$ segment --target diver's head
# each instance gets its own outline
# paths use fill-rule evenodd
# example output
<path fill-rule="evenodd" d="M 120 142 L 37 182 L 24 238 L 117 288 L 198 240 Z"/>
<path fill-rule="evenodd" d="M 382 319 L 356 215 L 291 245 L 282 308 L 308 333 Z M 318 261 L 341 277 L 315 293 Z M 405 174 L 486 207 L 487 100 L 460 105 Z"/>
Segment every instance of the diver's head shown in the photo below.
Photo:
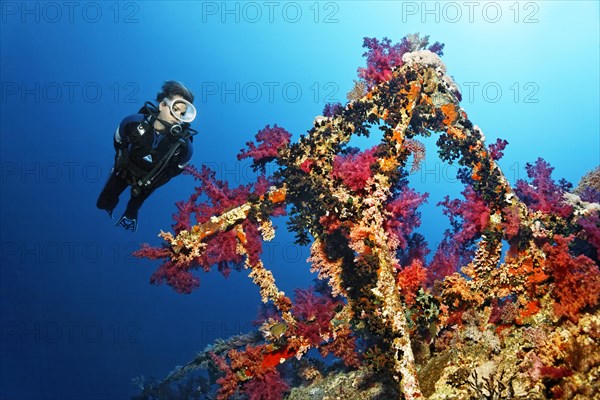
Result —
<path fill-rule="evenodd" d="M 196 110 L 192 103 L 194 99 L 193 94 L 179 82 L 173 81 L 168 81 L 163 84 L 162 90 L 157 95 L 157 100 L 159 103 L 159 112 L 155 127 L 159 130 L 168 129 L 171 133 L 178 134 L 181 130 L 181 124 L 189 124 L 196 118 Z"/>
<path fill-rule="evenodd" d="M 186 100 L 190 103 L 194 103 L 194 96 L 192 92 L 188 89 L 179 81 L 165 81 L 160 91 L 157 95 L 156 100 L 160 103 L 165 97 L 172 98 L 178 96 Z"/>

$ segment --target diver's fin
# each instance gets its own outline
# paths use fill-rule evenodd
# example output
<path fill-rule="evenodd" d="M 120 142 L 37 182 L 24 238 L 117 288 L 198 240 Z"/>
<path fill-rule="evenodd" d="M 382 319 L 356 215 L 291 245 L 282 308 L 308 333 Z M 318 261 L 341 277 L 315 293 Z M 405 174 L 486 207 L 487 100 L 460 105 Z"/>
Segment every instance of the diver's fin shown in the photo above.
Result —
<path fill-rule="evenodd" d="M 127 230 L 134 232 L 137 230 L 137 220 L 135 219 L 131 219 L 123 215 L 115 224 L 114 226 L 120 226 Z"/>

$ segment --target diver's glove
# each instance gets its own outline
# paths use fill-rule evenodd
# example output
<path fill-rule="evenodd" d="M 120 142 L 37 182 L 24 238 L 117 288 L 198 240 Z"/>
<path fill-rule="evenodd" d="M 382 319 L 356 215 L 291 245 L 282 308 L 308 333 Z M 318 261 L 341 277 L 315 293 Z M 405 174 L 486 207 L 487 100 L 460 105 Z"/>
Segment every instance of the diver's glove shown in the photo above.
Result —
<path fill-rule="evenodd" d="M 137 230 L 137 219 L 133 218 L 129 218 L 124 215 L 115 223 L 114 227 L 115 226 L 120 226 L 127 230 L 134 232 Z"/>

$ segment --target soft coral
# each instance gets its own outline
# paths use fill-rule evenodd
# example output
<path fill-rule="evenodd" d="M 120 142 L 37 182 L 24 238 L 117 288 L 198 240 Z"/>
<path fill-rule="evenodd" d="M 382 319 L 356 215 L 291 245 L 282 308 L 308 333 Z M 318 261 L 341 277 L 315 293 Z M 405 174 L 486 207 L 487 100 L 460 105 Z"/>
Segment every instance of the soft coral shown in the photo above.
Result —
<path fill-rule="evenodd" d="M 572 207 L 564 202 L 563 195 L 572 185 L 564 181 L 557 183 L 552 179 L 551 175 L 554 168 L 548 163 L 539 157 L 534 164 L 527 163 L 525 167 L 529 178 L 531 179 L 531 184 L 523 180 L 518 180 L 516 184 L 516 194 L 532 209 L 547 214 L 555 214 L 563 218 L 568 217 L 572 212 Z"/>
<path fill-rule="evenodd" d="M 554 239 L 555 245 L 545 244 L 543 249 L 547 256 L 547 266 L 554 280 L 554 287 L 552 294 L 555 300 L 554 312 L 560 317 L 564 316 L 575 322 L 579 320 L 579 314 L 583 308 L 597 304 L 600 294 L 600 273 L 597 265 L 590 259 L 583 255 L 574 258 L 569 252 L 569 245 L 573 236 L 565 237 L 555 234 Z"/>

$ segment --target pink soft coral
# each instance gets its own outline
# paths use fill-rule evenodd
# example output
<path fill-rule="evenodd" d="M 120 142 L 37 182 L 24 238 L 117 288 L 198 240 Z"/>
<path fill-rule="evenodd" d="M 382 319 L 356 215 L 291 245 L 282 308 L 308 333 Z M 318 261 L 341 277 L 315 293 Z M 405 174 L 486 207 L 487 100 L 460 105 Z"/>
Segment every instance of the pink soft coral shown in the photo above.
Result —
<path fill-rule="evenodd" d="M 496 139 L 498 140 L 494 143 L 493 143 L 488 146 L 489 150 L 490 157 L 494 160 L 498 160 L 503 157 L 504 153 L 503 152 L 507 145 L 508 145 L 508 141 L 501 139 Z"/>
<path fill-rule="evenodd" d="M 333 164 L 333 168 L 331 174 L 333 178 L 340 179 L 345 186 L 356 192 L 358 192 L 364 189 L 368 180 L 372 177 L 373 173 L 370 166 L 375 163 L 376 159 L 375 155 L 376 147 L 374 147 L 365 151 L 354 154 L 340 155 L 335 156 Z"/>
<path fill-rule="evenodd" d="M 436 281 L 442 281 L 447 276 L 452 274 L 457 271 L 461 261 L 460 249 L 455 242 L 450 239 L 450 234 L 447 232 L 445 237 L 438 247 L 431 262 L 428 266 L 428 273 L 427 286 L 432 287 Z"/>
<path fill-rule="evenodd" d="M 207 272 L 215 265 L 224 276 L 228 276 L 232 267 L 238 268 L 244 260 L 244 256 L 240 255 L 237 249 L 239 239 L 235 229 L 222 232 L 216 232 L 205 240 L 206 248 L 196 257 L 175 263 L 171 259 L 171 249 L 163 247 L 154 248 L 146 245 L 134 253 L 135 256 L 153 259 L 163 259 L 163 263 L 151 278 L 151 282 L 155 284 L 166 283 L 180 293 L 189 293 L 199 286 L 199 279 L 191 274 L 191 270 L 200 268 Z M 232 188 L 225 182 L 215 179 L 215 172 L 204 165 L 200 171 L 191 166 L 186 169 L 186 173 L 190 174 L 200 183 L 187 201 L 176 203 L 179 211 L 174 217 L 175 221 L 173 228 L 176 234 L 184 230 L 191 231 L 194 224 L 202 224 L 208 222 L 213 215 L 219 215 L 232 208 L 246 203 L 251 196 L 258 197 L 265 195 L 272 183 L 267 177 L 260 175 L 255 183 Z M 247 220 L 242 224 L 247 242 L 247 253 L 251 263 L 255 264 L 259 259 L 262 251 L 262 243 L 257 224 Z M 285 215 L 285 205 L 281 204 L 273 207 L 270 216 Z"/>
<path fill-rule="evenodd" d="M 555 214 L 563 218 L 567 218 L 573 211 L 572 207 L 564 203 L 564 194 L 571 185 L 563 181 L 555 183 L 551 176 L 552 172 L 554 168 L 541 158 L 538 158 L 534 164 L 526 164 L 527 175 L 531 180 L 531 184 L 523 180 L 518 180 L 516 184 L 516 192 L 520 199 L 535 211 L 540 211 L 546 214 Z"/>
<path fill-rule="evenodd" d="M 394 235 L 397 239 L 401 249 L 406 249 L 408 245 L 409 236 L 415 228 L 419 227 L 421 223 L 420 214 L 416 211 L 418 207 L 426 201 L 429 193 L 419 194 L 412 189 L 405 187 L 385 206 L 390 215 L 385 222 L 384 226 L 389 235 Z"/>
<path fill-rule="evenodd" d="M 580 218 L 577 222 L 583 229 L 579 234 L 583 239 L 588 241 L 596 250 L 596 254 L 600 259 L 600 211 L 597 210 L 587 215 Z"/>
<path fill-rule="evenodd" d="M 252 142 L 247 142 L 248 148 L 240 152 L 237 156 L 239 160 L 246 158 L 253 158 L 255 165 L 261 165 L 264 170 L 264 164 L 275 159 L 277 156 L 279 151 L 290 143 L 291 134 L 283 128 L 279 127 L 275 124 L 272 128 L 268 125 L 257 133 L 255 136 L 257 143 L 261 143 L 257 146 Z"/>
<path fill-rule="evenodd" d="M 359 68 L 359 75 L 366 81 L 369 86 L 373 86 L 390 79 L 392 75 L 392 68 L 402 65 L 402 55 L 410 50 L 407 43 L 397 44 L 392 45 L 390 39 L 384 37 L 381 42 L 375 38 L 370 38 L 364 37 L 363 47 L 369 49 L 362 55 L 367 57 L 367 68 Z"/>
<path fill-rule="evenodd" d="M 402 66 L 402 56 L 406 53 L 412 51 L 425 49 L 429 43 L 429 36 L 421 37 L 418 34 L 405 36 L 400 43 L 392 44 L 391 40 L 385 37 L 380 41 L 378 39 L 365 37 L 363 40 L 363 47 L 368 50 L 362 55 L 367 58 L 367 68 L 358 68 L 359 76 L 371 87 L 391 79 L 393 68 Z M 438 55 L 443 55 L 444 44 L 437 42 L 427 48 Z"/>
<path fill-rule="evenodd" d="M 471 186 L 468 186 L 462 193 L 466 199 L 463 201 L 456 199 L 451 201 L 447 195 L 444 201 L 437 204 L 445 207 L 443 213 L 449 217 L 455 233 L 453 239 L 459 244 L 463 244 L 477 238 L 489 224 L 490 210 L 486 202 L 475 192 Z"/>

